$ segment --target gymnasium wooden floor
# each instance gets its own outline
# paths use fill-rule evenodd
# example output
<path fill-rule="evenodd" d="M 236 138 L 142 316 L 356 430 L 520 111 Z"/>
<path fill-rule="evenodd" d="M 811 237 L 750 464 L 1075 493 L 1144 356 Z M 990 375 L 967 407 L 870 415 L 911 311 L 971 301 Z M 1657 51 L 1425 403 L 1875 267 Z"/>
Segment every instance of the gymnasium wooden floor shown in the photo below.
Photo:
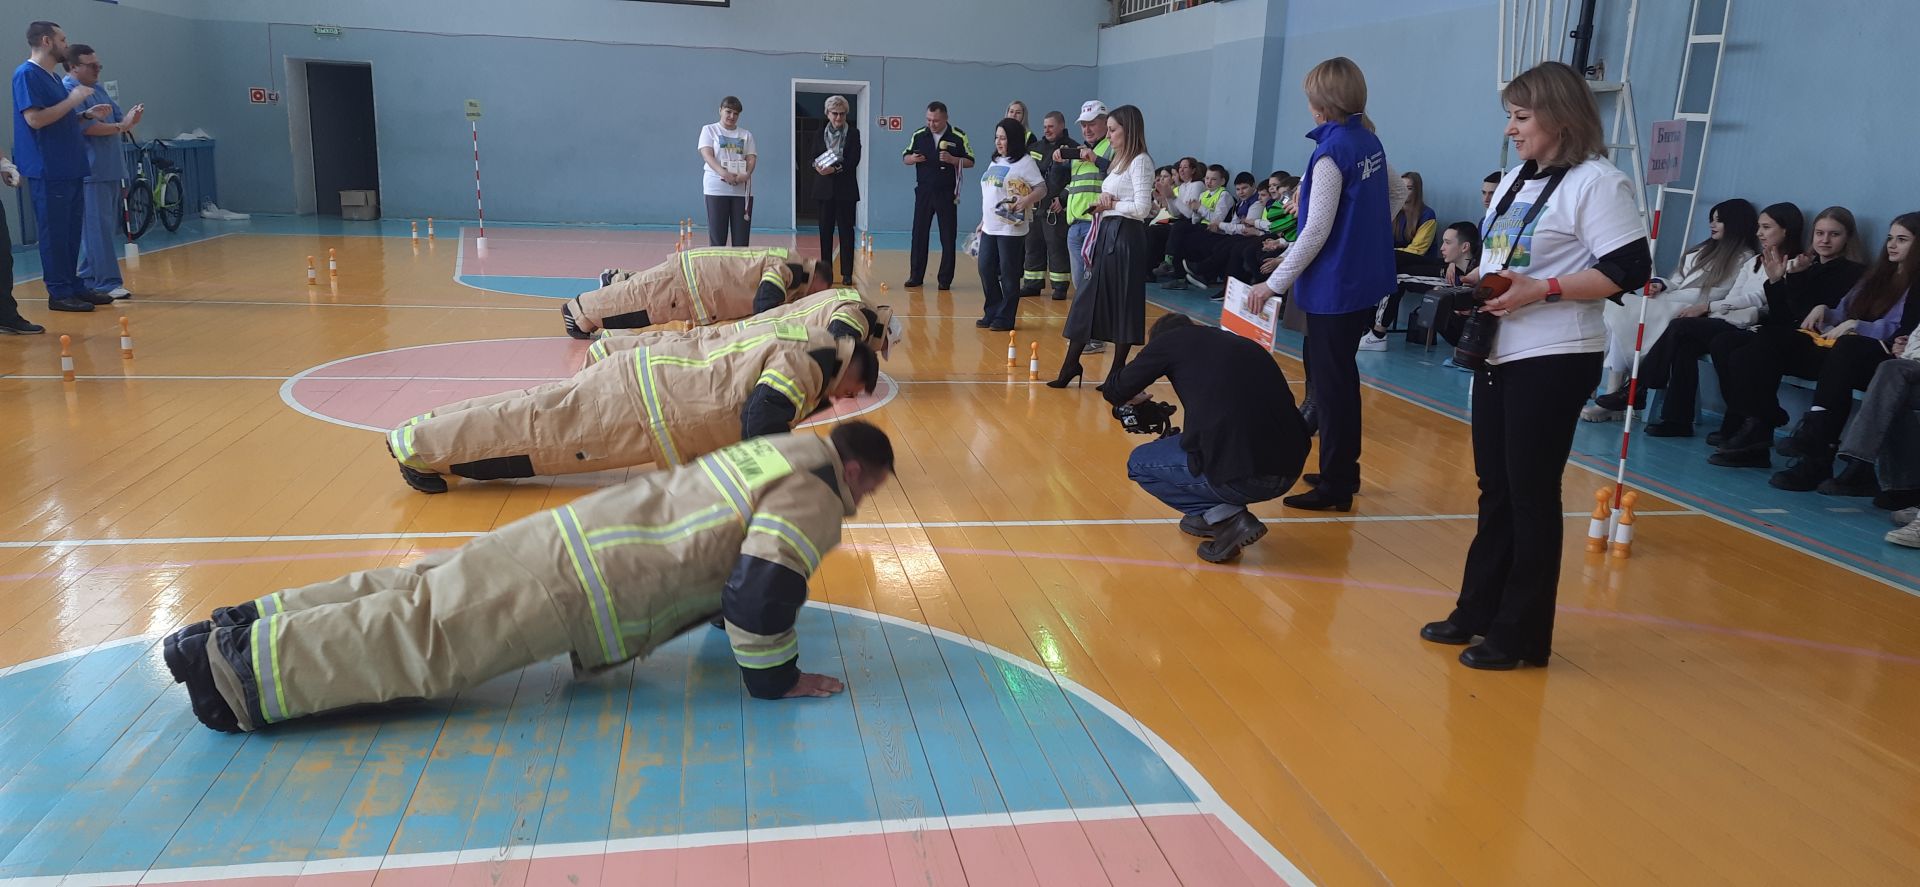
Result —
<path fill-rule="evenodd" d="M 199 728 L 156 660 L 158 634 L 264 592 L 414 558 L 620 478 L 604 475 L 461 487 L 433 498 L 405 489 L 376 435 L 343 422 L 439 384 L 529 385 L 512 340 L 479 377 L 423 369 L 415 345 L 557 336 L 556 301 L 462 286 L 454 277 L 538 278 L 516 263 L 561 251 L 585 278 L 616 252 L 641 266 L 663 253 L 671 234 L 490 230 L 502 268 L 479 268 L 445 221 L 438 241 L 415 248 L 404 236 L 233 235 L 149 253 L 128 274 L 135 301 L 91 316 L 47 315 L 37 282 L 18 295 L 49 336 L 0 341 L 0 430 L 8 476 L 0 491 L 0 883 L 1055 884 L 1913 884 L 1920 865 L 1920 603 L 1910 589 L 1855 573 L 1674 502 L 1645 497 L 1632 560 L 1587 556 L 1581 544 L 1596 475 L 1570 466 L 1561 613 L 1551 668 L 1503 674 L 1471 672 L 1415 631 L 1448 610 L 1474 524 L 1475 493 L 1465 425 L 1377 389 L 1366 392 L 1365 489 L 1350 516 L 1257 507 L 1273 531 L 1230 567 L 1204 565 L 1168 511 L 1125 480 L 1126 436 L 1092 389 L 1054 391 L 1027 380 L 1027 342 L 1039 341 L 1044 378 L 1057 366 L 1064 302 L 1023 302 L 1017 368 L 1006 367 L 1006 337 L 974 329 L 979 283 L 964 258 L 954 294 L 902 292 L 904 253 L 882 252 L 858 274 L 905 315 L 906 333 L 885 369 L 898 394 L 864 415 L 894 435 L 899 477 L 865 508 L 815 580 L 802 640 L 809 668 L 844 674 L 851 692 L 830 702 L 743 702 L 722 647 L 695 632 L 647 662 L 585 684 L 548 663 L 451 699 L 229 738 Z M 352 375 L 357 394 L 301 399 L 292 380 L 330 362 L 383 352 Z M 339 284 L 304 285 L 305 257 L 339 250 Z M 80 380 L 59 379 L 59 333 L 73 334 Z M 115 317 L 131 318 L 136 357 L 122 360 Z"/>

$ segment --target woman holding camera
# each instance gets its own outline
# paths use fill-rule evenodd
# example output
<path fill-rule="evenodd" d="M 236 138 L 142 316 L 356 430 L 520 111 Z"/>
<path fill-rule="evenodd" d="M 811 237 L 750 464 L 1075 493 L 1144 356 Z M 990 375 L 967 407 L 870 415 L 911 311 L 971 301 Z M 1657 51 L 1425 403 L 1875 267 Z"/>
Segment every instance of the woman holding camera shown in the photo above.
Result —
<path fill-rule="evenodd" d="M 1514 79 L 1501 94 L 1510 115 L 1506 133 L 1524 164 L 1505 173 L 1484 225 L 1484 255 L 1470 282 L 1486 284 L 1478 321 L 1490 347 L 1472 383 L 1472 441 L 1480 494 L 1478 531 L 1469 548 L 1458 605 L 1445 620 L 1424 625 L 1420 636 L 1433 643 L 1470 646 L 1458 657 L 1468 667 L 1499 670 L 1546 665 L 1550 653 L 1564 528 L 1561 488 L 1580 410 L 1599 379 L 1606 341 L 1602 301 L 1646 284 L 1653 265 L 1648 240 L 1628 178 L 1608 161 L 1599 114 L 1588 84 L 1569 65 L 1549 61 Z M 1466 334 L 1460 348 L 1468 350 L 1474 335 Z"/>

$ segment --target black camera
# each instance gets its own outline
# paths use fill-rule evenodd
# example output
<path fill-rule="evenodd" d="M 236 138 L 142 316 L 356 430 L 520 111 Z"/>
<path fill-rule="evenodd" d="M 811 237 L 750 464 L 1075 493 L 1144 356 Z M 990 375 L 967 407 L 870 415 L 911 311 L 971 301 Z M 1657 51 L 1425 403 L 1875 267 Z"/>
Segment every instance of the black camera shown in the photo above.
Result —
<path fill-rule="evenodd" d="M 1501 319 L 1483 308 L 1484 304 L 1504 293 L 1510 284 L 1509 278 L 1499 275 L 1488 275 L 1472 290 L 1450 293 L 1443 304 L 1443 310 L 1455 315 L 1464 314 L 1455 343 L 1454 362 L 1459 367 L 1476 371 L 1485 369 Z"/>
<path fill-rule="evenodd" d="M 1112 409 L 1112 416 L 1121 422 L 1126 432 L 1138 434 L 1155 434 L 1162 438 L 1181 433 L 1180 427 L 1172 425 L 1171 421 L 1178 408 L 1174 405 L 1149 399 L 1135 404 L 1123 404 Z"/>

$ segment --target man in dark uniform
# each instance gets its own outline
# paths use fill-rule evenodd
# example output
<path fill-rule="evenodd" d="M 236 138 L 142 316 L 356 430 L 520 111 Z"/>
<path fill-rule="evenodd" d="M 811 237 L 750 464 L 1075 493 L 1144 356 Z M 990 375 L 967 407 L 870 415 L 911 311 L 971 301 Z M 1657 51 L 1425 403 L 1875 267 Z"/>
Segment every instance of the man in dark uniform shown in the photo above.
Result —
<path fill-rule="evenodd" d="M 1037 208 L 1027 241 L 1022 297 L 1038 295 L 1046 285 L 1051 285 L 1053 300 L 1065 300 L 1071 280 L 1067 241 L 1068 226 L 1065 197 L 1071 174 L 1071 158 L 1077 158 L 1077 143 L 1067 134 L 1064 114 L 1053 110 L 1044 117 L 1044 138 L 1035 147 L 1050 199 L 1045 207 Z"/>
<path fill-rule="evenodd" d="M 928 255 L 928 240 L 933 220 L 938 218 L 943 253 L 938 275 L 939 290 L 951 290 L 955 266 L 958 190 L 958 171 L 975 165 L 968 138 L 964 132 L 948 125 L 948 108 L 936 100 L 928 105 L 925 126 L 915 131 L 903 152 L 903 163 L 916 168 L 915 205 L 908 287 L 922 287 Z"/>

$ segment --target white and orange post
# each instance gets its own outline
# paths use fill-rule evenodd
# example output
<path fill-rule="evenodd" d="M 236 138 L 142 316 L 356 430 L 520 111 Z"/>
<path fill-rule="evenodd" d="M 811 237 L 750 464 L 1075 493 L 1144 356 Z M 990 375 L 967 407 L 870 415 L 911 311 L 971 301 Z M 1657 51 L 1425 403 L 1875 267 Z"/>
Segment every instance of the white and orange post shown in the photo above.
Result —
<path fill-rule="evenodd" d="M 487 255 L 488 241 L 485 228 L 481 181 L 480 153 L 478 145 L 477 120 L 469 119 L 472 134 L 476 200 L 476 210 L 478 221 L 478 236 L 476 240 L 476 255 L 483 257 Z"/>

